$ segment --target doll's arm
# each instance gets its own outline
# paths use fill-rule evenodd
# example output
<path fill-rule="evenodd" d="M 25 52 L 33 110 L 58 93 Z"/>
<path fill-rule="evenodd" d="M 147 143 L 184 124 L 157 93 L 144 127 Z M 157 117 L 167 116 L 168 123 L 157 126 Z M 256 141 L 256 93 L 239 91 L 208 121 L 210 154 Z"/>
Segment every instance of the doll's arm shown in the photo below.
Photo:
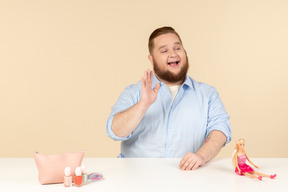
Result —
<path fill-rule="evenodd" d="M 259 168 L 259 167 L 252 162 L 248 157 L 246 153 L 246 158 L 254 167 Z"/>
<path fill-rule="evenodd" d="M 238 154 L 237 152 L 234 156 L 235 160 L 235 165 L 237 168 L 240 175 L 241 173 L 241 171 L 238 164 L 238 157 L 237 159 Z"/>

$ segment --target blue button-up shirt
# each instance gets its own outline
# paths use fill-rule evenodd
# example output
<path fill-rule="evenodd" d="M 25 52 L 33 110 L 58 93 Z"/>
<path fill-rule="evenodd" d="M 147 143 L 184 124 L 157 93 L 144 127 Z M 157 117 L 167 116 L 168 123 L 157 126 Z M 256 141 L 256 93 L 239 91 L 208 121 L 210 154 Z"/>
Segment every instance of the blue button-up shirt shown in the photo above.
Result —
<path fill-rule="evenodd" d="M 226 143 L 230 142 L 231 138 L 231 129 L 229 120 L 229 116 L 226 112 L 223 104 L 216 89 L 204 83 L 197 82 L 187 75 L 185 81 L 181 86 L 173 102 L 168 87 L 157 79 L 154 74 L 152 88 L 158 83 L 160 83 L 160 88 L 156 100 L 149 108 L 140 123 L 130 135 L 126 137 L 119 137 L 113 133 L 111 127 L 114 116 L 118 113 L 127 110 L 138 102 L 141 97 L 141 82 L 127 87 L 122 93 L 113 107 L 110 115 L 107 121 L 106 129 L 107 135 L 113 139 L 121 142 L 121 154 L 117 157 L 138 157 L 161 158 L 182 158 L 188 152 L 195 153 L 200 147 L 209 133 L 213 130 L 218 130 L 224 133 L 227 139 Z"/>

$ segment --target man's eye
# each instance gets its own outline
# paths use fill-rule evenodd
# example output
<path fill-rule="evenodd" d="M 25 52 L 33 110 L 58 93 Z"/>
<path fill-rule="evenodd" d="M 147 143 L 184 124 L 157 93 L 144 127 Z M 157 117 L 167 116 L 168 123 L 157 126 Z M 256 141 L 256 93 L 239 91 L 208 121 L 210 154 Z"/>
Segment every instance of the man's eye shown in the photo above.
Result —
<path fill-rule="evenodd" d="M 161 50 L 161 53 L 166 53 L 168 51 L 166 50 Z"/>

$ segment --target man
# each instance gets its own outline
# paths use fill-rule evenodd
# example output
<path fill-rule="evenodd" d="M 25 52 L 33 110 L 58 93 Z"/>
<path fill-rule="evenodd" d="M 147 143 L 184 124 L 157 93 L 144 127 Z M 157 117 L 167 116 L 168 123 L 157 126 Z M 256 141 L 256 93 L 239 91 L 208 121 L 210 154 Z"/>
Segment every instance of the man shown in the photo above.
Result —
<path fill-rule="evenodd" d="M 149 69 L 144 72 L 144 77 L 137 84 L 128 86 L 119 97 L 107 121 L 106 131 L 108 136 L 115 140 L 121 140 L 121 152 L 119 157 L 140 157 L 163 158 L 182 158 L 178 168 L 185 170 L 193 170 L 203 165 L 216 156 L 222 147 L 231 140 L 231 130 L 228 116 L 215 88 L 203 83 L 199 83 L 195 81 L 187 75 L 189 65 L 187 56 L 180 37 L 176 31 L 171 27 L 163 27 L 155 30 L 150 36 L 149 41 L 149 50 L 150 54 L 148 58 L 153 66 L 154 73 Z"/>

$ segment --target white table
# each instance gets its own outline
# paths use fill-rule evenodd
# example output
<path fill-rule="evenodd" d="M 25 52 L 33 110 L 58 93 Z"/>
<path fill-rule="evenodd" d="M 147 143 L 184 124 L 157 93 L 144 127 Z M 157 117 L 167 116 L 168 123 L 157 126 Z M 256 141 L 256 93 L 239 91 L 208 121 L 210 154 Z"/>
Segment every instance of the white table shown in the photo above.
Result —
<path fill-rule="evenodd" d="M 38 181 L 38 172 L 33 158 L 0 158 L 0 192 L 17 191 L 27 191 L 32 192 L 49 191 L 53 192 L 64 191 L 85 191 L 104 192 L 109 191 L 142 192 L 159 191 L 206 191 L 237 192 L 258 191 L 265 192 L 286 191 L 288 187 L 288 158 L 274 158 L 272 159 L 258 158 L 251 160 L 261 168 L 258 171 L 269 174 L 277 174 L 276 179 L 265 178 L 261 181 L 243 176 L 239 176 L 234 173 L 234 168 L 230 159 L 215 159 L 208 164 L 194 171 L 182 171 L 177 168 L 181 159 L 128 159 L 106 158 L 84 158 L 82 164 L 86 165 L 88 172 L 97 172 L 102 173 L 104 177 L 103 181 L 93 183 L 80 187 L 75 187 L 65 188 L 62 184 L 44 185 L 40 185 Z"/>

